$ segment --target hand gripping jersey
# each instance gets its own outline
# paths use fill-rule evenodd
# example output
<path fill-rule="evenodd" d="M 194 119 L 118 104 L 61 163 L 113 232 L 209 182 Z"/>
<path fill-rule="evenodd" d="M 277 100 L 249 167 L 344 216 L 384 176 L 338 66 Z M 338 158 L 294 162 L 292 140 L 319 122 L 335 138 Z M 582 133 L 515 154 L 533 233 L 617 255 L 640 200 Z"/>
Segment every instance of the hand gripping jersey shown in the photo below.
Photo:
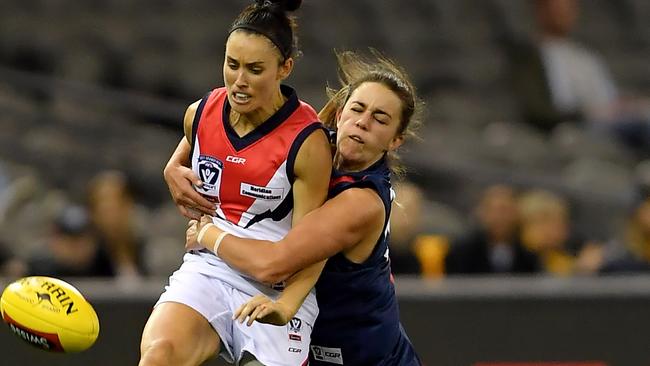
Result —
<path fill-rule="evenodd" d="M 304 141 L 313 131 L 322 127 L 313 108 L 299 100 L 294 90 L 284 85 L 280 88 L 288 100 L 277 112 L 261 125 L 243 137 L 238 136 L 232 127 L 229 119 L 230 109 L 225 88 L 215 89 L 203 98 L 199 105 L 193 124 L 191 162 L 192 168 L 202 181 L 204 186 L 195 188 L 211 201 L 217 202 L 218 206 L 214 223 L 222 229 L 239 237 L 279 241 L 291 229 L 293 205 L 292 186 L 294 179 L 293 167 L 298 150 Z M 231 268 L 224 262 L 210 253 L 202 252 L 212 267 L 211 271 L 223 272 L 221 278 L 235 287 L 244 275 Z"/>
<path fill-rule="evenodd" d="M 365 365 L 369 366 L 386 365 L 420 365 L 419 360 L 399 321 L 399 311 L 389 263 L 388 250 L 390 207 L 394 195 L 390 183 L 390 171 L 384 158 L 362 172 L 344 173 L 334 171 L 330 185 L 329 199 L 350 188 L 370 188 L 375 190 L 384 203 L 385 211 L 384 230 L 368 260 L 360 264 L 349 261 L 343 253 L 339 253 L 329 259 L 316 285 L 316 293 L 320 312 L 313 330 L 310 357 L 310 365 Z"/>

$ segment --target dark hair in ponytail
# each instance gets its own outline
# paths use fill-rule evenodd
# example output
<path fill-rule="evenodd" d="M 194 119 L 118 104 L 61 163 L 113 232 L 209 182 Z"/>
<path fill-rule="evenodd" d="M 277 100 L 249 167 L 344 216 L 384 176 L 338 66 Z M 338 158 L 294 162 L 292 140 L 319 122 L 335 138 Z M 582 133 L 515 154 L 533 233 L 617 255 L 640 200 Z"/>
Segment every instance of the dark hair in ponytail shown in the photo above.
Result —
<path fill-rule="evenodd" d="M 282 61 L 297 54 L 297 36 L 295 35 L 297 28 L 297 24 L 294 17 L 286 13 L 298 10 L 302 2 L 301 0 L 256 0 L 255 2 L 244 9 L 233 23 L 229 31 L 229 34 L 237 30 L 241 30 L 262 35 L 269 39 L 278 49 L 282 57 Z"/>

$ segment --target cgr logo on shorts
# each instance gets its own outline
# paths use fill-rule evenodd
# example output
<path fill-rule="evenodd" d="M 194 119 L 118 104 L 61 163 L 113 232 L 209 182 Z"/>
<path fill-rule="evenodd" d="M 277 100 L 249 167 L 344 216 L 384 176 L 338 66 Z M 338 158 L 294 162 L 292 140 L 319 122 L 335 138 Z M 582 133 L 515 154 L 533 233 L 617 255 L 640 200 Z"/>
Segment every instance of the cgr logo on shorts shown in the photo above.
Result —
<path fill-rule="evenodd" d="M 311 345 L 312 354 L 316 360 L 335 364 L 343 365 L 342 353 L 340 348 L 333 348 Z"/>

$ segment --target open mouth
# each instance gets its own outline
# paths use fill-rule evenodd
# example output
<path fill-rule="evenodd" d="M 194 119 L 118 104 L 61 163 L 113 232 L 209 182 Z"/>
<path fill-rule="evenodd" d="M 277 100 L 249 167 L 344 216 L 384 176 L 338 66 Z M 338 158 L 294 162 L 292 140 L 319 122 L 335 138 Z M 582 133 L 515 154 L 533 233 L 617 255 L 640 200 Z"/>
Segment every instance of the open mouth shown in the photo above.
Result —
<path fill-rule="evenodd" d="M 359 136 L 355 135 L 350 135 L 349 138 L 358 143 L 363 144 L 364 144 L 364 142 Z"/>
<path fill-rule="evenodd" d="M 241 104 L 246 103 L 251 99 L 251 96 L 249 94 L 238 92 L 234 92 L 233 94 L 232 92 L 232 97 L 233 101 L 234 101 Z"/>

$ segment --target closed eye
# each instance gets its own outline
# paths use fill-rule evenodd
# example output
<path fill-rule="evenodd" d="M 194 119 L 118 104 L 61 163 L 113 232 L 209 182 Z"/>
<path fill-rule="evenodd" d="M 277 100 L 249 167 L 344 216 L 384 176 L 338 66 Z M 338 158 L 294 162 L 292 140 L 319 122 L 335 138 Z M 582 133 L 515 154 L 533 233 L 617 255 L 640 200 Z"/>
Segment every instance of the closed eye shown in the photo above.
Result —
<path fill-rule="evenodd" d="M 383 125 L 389 124 L 388 123 L 388 121 L 384 119 L 380 118 L 376 116 L 373 118 L 379 123 Z"/>
<path fill-rule="evenodd" d="M 264 71 L 263 68 L 259 67 L 249 67 L 249 70 L 254 74 L 260 74 Z"/>

